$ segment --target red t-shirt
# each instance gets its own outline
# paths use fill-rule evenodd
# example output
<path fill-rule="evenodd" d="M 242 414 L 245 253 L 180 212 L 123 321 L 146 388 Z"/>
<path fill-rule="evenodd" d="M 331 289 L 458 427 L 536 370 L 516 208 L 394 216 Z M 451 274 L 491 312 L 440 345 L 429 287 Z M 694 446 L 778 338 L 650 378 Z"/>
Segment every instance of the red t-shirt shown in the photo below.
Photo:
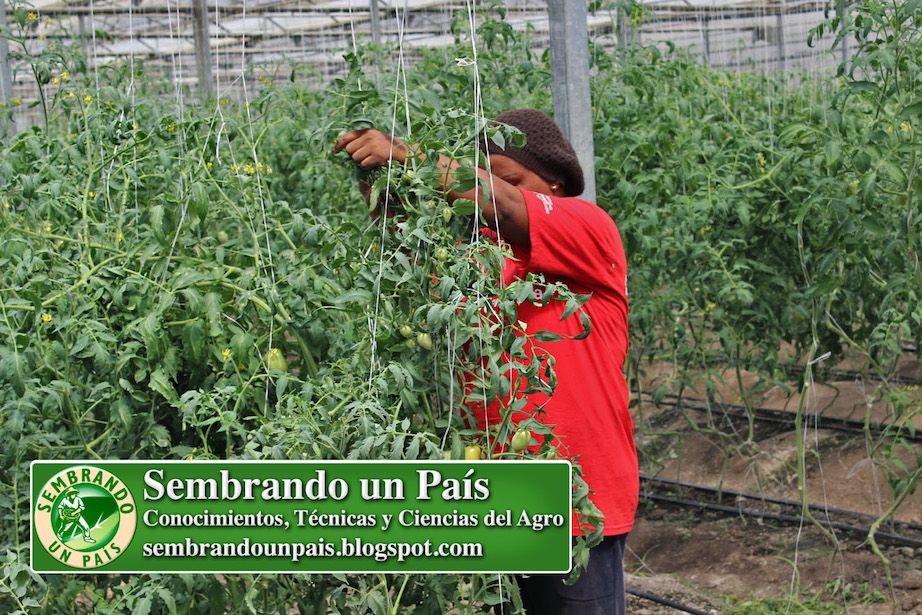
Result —
<path fill-rule="evenodd" d="M 626 260 L 619 232 L 611 217 L 595 204 L 576 198 L 555 197 L 522 190 L 528 210 L 531 249 L 512 245 L 513 258 L 507 260 L 503 270 L 504 284 L 524 278 L 530 273 L 542 273 L 548 282 L 563 281 L 573 293 L 593 295 L 582 308 L 591 318 L 591 333 L 582 340 L 567 339 L 541 344 L 541 349 L 556 359 L 557 387 L 550 401 L 544 394 L 531 394 L 525 410 L 532 410 L 546 402 L 544 422 L 553 426 L 560 452 L 571 458 L 577 457 L 592 494 L 590 498 L 605 516 L 604 535 L 625 534 L 632 529 L 638 501 L 639 477 L 632 422 L 628 407 L 629 392 L 623 371 L 628 345 L 628 306 L 626 280 Z M 518 306 L 518 319 L 526 323 L 530 333 L 544 330 L 571 337 L 578 336 L 583 330 L 578 311 L 564 321 L 560 321 L 566 302 L 545 299 L 541 305 L 525 302 Z M 485 425 L 482 407 L 473 411 L 481 427 L 499 423 L 503 404 L 498 399 L 488 407 Z"/>

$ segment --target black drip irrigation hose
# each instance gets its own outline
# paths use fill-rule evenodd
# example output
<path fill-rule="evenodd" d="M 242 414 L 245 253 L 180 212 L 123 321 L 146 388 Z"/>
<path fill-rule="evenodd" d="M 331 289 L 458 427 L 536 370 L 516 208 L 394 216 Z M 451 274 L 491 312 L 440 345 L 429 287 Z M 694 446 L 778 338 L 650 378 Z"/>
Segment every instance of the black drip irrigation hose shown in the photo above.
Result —
<path fill-rule="evenodd" d="M 626 592 L 631 595 L 685 612 L 694 615 L 712 615 L 712 613 L 707 612 L 664 598 L 630 587 L 626 587 Z"/>
<path fill-rule="evenodd" d="M 915 385 L 920 384 L 920 379 L 917 377 L 898 374 L 893 374 L 889 380 L 876 375 L 857 370 L 853 370 L 838 368 L 828 368 L 819 367 L 814 369 L 814 371 L 822 374 L 826 374 L 835 377 L 839 380 L 861 380 L 871 382 L 886 382 L 894 384 L 909 385 Z M 803 374 L 805 371 L 805 366 L 797 364 L 793 364 L 780 367 L 794 374 Z"/>
<path fill-rule="evenodd" d="M 695 500 L 645 493 L 644 497 L 649 500 L 657 501 L 736 515 L 748 516 L 760 519 L 774 520 L 789 523 L 801 523 L 806 521 L 806 517 L 777 513 L 773 513 L 716 504 L 711 504 Z M 906 546 L 922 547 L 922 541 L 886 532 L 876 532 L 875 537 Z M 869 528 L 849 525 L 820 519 L 816 521 L 825 527 L 866 536 L 869 532 Z"/>
<path fill-rule="evenodd" d="M 748 499 L 796 508 L 803 506 L 801 502 L 757 494 L 741 492 L 727 489 L 719 489 L 715 487 L 682 482 L 677 480 L 660 478 L 640 474 L 641 481 L 659 483 L 716 494 Z M 866 519 L 872 522 L 879 518 L 875 515 L 809 503 L 808 507 L 812 512 L 840 514 Z M 887 521 L 887 525 L 901 527 L 922 532 L 922 524 L 892 519 Z"/>
<path fill-rule="evenodd" d="M 864 432 L 866 427 L 869 434 L 877 436 L 883 435 L 893 426 L 887 423 L 869 422 L 866 426 L 864 421 L 854 419 L 822 416 L 824 415 L 805 415 L 805 419 L 818 428 L 841 431 L 849 433 Z M 752 407 L 751 412 L 755 419 L 765 422 L 772 422 L 793 427 L 797 414 L 791 411 L 756 407 Z M 661 405 L 682 406 L 689 409 L 705 413 L 708 409 L 708 400 L 667 395 L 667 397 L 674 397 L 674 401 L 661 401 L 654 405 Z M 716 408 L 727 416 L 742 418 L 748 418 L 751 410 L 745 406 L 720 402 L 715 404 Z M 913 433 L 908 430 L 900 435 L 906 439 L 914 441 L 922 441 L 922 430 Z"/>

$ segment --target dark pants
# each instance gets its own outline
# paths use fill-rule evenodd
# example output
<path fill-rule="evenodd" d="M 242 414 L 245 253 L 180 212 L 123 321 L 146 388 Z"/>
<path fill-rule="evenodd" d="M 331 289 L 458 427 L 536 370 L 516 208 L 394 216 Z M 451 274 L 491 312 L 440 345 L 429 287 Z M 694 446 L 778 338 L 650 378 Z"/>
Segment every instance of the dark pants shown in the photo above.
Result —
<path fill-rule="evenodd" d="M 591 549 L 587 568 L 583 570 L 577 582 L 569 587 L 563 583 L 570 575 L 535 575 L 517 578 L 521 590 L 522 600 L 528 615 L 624 615 L 626 611 L 623 569 L 623 558 L 626 535 L 605 537 L 601 543 Z M 505 613 L 514 612 L 507 606 Z"/>

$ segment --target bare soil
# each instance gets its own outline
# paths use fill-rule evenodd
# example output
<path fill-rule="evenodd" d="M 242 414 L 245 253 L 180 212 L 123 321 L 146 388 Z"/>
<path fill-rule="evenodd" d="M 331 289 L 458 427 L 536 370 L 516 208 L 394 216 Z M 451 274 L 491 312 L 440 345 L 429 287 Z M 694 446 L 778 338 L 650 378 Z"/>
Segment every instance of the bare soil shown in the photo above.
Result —
<path fill-rule="evenodd" d="M 859 539 L 837 535 L 833 542 L 809 523 L 799 526 L 757 522 L 750 518 L 721 516 L 695 509 L 641 503 L 634 531 L 629 536 L 625 561 L 629 588 L 664 598 L 705 613 L 735 612 L 744 601 L 778 600 L 777 611 L 762 610 L 758 613 L 811 613 L 817 595 L 834 610 L 821 612 L 922 615 L 922 547 L 903 546 L 881 547 L 889 563 L 889 574 L 884 560 Z M 812 428 L 810 414 L 884 422 L 904 420 L 893 414 L 893 406 L 881 402 L 879 384 L 860 378 L 811 385 L 800 391 L 800 386 L 759 389 L 753 374 L 725 374 L 725 385 L 719 386 L 714 400 L 737 404 L 745 402 L 740 391 L 747 390 L 746 402 L 759 407 L 802 411 L 805 417 L 801 446 L 793 429 L 777 428 L 750 442 L 734 443 L 690 425 L 706 426 L 704 412 L 686 411 L 685 415 L 668 406 L 656 407 L 648 401 L 634 409 L 643 473 L 659 477 L 800 501 L 798 464 L 805 459 L 807 499 L 810 503 L 879 516 L 892 507 L 891 490 L 881 464 L 889 453 L 883 439 Z M 918 491 L 898 508 L 892 518 L 922 524 L 922 500 Z M 628 612 L 643 615 L 682 613 L 678 609 L 632 596 Z M 671 379 L 668 367 L 650 366 L 644 384 L 648 391 Z M 889 464 L 902 463 L 908 472 L 916 468 L 917 449 L 893 451 Z M 922 405 L 920 393 L 911 386 L 901 388 L 909 413 Z M 903 377 L 920 378 L 922 374 L 915 359 L 908 356 L 898 370 Z M 916 427 L 922 429 L 922 416 L 915 416 Z"/>

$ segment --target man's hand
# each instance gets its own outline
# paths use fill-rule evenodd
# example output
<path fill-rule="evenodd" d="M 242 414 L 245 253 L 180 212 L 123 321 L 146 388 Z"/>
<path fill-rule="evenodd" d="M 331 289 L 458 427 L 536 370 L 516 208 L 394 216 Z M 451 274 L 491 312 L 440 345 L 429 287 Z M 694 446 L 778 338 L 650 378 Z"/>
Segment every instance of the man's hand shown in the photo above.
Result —
<path fill-rule="evenodd" d="M 510 242 L 526 247 L 530 246 L 528 215 L 524 196 L 516 187 L 500 177 L 492 176 L 483 168 L 474 169 L 479 178 L 491 186 L 491 197 L 485 200 L 483 189 L 479 186 L 460 194 L 451 188 L 453 181 L 452 172 L 461 165 L 457 161 L 440 154 L 438 164 L 442 172 L 441 184 L 450 204 L 460 197 L 480 204 L 484 221 Z M 405 163 L 410 153 L 409 147 L 397 138 L 374 129 L 361 129 L 346 133 L 335 143 L 334 152 L 347 152 L 356 164 L 366 170 L 387 166 L 391 160 L 401 164 Z M 377 220 L 382 203 L 381 194 L 378 202 L 372 211 L 372 217 Z M 370 197 L 370 187 L 359 185 L 367 201 Z"/>
<path fill-rule="evenodd" d="M 373 129 L 368 128 L 347 132 L 335 143 L 334 152 L 346 151 L 357 165 L 364 169 L 370 169 L 385 166 L 392 160 L 401 164 L 405 163 L 409 150 L 405 143 L 394 137 Z"/>

